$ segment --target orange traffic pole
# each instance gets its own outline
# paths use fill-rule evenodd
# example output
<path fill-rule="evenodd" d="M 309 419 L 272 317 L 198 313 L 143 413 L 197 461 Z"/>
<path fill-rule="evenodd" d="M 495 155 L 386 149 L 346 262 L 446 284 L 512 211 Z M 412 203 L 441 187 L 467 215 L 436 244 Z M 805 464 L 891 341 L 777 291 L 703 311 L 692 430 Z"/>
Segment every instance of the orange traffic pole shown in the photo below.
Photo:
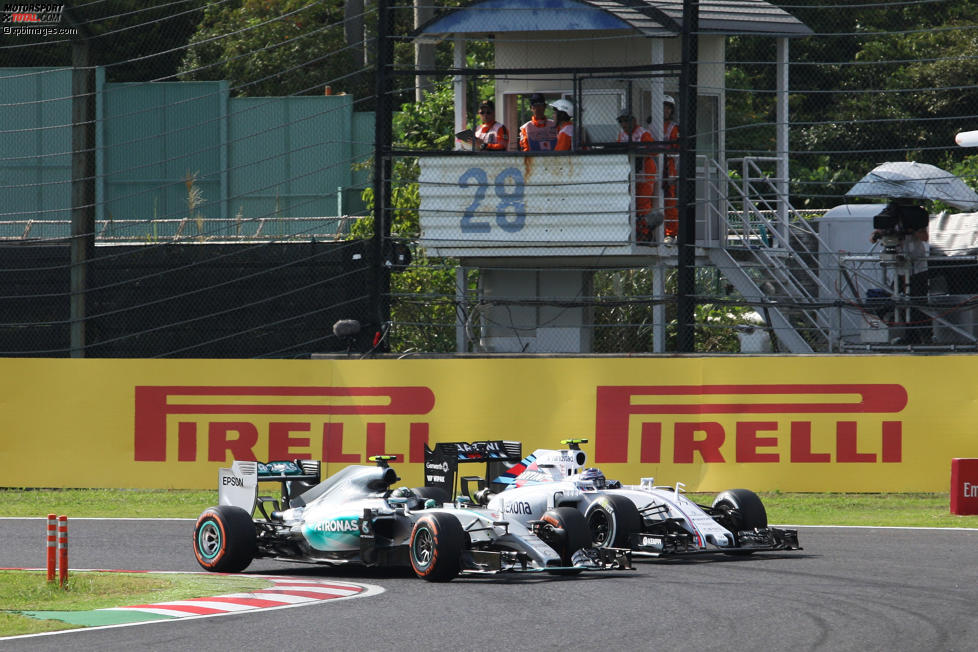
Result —
<path fill-rule="evenodd" d="M 53 514 L 48 514 L 47 519 L 46 554 L 47 568 L 47 582 L 53 582 L 55 578 L 56 558 L 56 543 L 57 521 L 57 515 Z"/>
<path fill-rule="evenodd" d="M 61 587 L 65 587 L 68 577 L 68 529 L 67 516 L 62 515 L 58 517 L 58 535 L 59 575 L 59 583 Z"/>

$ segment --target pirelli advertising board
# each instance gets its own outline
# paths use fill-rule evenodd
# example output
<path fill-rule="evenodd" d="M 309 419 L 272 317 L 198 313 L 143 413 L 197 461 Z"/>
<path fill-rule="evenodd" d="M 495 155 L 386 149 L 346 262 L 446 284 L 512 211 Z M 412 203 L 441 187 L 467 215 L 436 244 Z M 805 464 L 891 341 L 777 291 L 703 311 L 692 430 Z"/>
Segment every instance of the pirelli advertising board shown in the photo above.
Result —
<path fill-rule="evenodd" d="M 326 475 L 380 453 L 398 455 L 395 467 L 406 485 L 423 485 L 423 451 L 426 443 L 497 439 L 522 440 L 524 452 L 557 446 L 564 437 L 585 437 L 590 463 L 627 484 L 652 476 L 660 484 L 685 483 L 689 491 L 715 491 L 742 486 L 757 490 L 810 491 L 947 491 L 951 459 L 978 456 L 978 356 L 900 357 L 729 357 L 725 358 L 380 360 L 1 360 L 0 456 L 4 469 L 0 485 L 14 487 L 215 488 L 219 469 L 234 460 L 322 459 Z"/>

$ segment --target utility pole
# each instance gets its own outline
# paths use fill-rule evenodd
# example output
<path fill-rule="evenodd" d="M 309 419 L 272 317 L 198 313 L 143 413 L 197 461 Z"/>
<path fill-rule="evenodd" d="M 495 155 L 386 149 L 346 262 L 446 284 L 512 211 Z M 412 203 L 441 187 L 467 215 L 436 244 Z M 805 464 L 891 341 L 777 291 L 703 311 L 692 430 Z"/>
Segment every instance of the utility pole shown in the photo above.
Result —
<path fill-rule="evenodd" d="M 680 82 L 680 120 L 682 145 L 679 158 L 679 184 L 678 201 L 679 207 L 677 281 L 677 348 L 679 352 L 691 353 L 695 351 L 695 255 L 696 233 L 696 175 L 697 171 L 696 148 L 699 5 L 698 0 L 683 0 L 683 11 Z"/>
<path fill-rule="evenodd" d="M 391 269 L 387 264 L 385 253 L 390 244 L 391 226 L 391 193 L 390 189 L 393 105 L 393 43 L 390 37 L 391 25 L 389 0 L 377 0 L 377 37 L 375 87 L 376 106 L 375 113 L 374 178 L 374 227 L 371 248 L 371 260 L 374 280 L 371 291 L 371 305 L 377 324 L 378 332 L 383 332 L 386 323 L 390 321 L 390 279 Z"/>
<path fill-rule="evenodd" d="M 72 42 L 72 164 L 70 260 L 71 264 L 69 313 L 70 323 L 70 357 L 85 357 L 86 337 L 86 300 L 88 285 L 88 267 L 94 255 L 95 227 L 95 126 L 95 70 L 91 42 L 86 35 L 82 34 Z"/>

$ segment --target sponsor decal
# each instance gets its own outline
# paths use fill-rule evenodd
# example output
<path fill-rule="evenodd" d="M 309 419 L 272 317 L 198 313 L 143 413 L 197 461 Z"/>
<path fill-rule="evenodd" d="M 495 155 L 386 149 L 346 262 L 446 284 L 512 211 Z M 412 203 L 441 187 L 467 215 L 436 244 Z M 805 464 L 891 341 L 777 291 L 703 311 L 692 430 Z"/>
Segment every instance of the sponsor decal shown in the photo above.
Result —
<path fill-rule="evenodd" d="M 968 498 L 978 498 L 978 484 L 974 484 L 969 482 L 965 482 L 963 486 L 963 497 Z"/>
<path fill-rule="evenodd" d="M 663 451 L 671 449 L 673 464 L 691 464 L 698 460 L 707 463 L 900 463 L 902 459 L 902 420 L 882 418 L 870 428 L 845 415 L 887 415 L 900 413 L 908 403 L 907 389 L 897 384 L 801 384 L 769 385 L 750 385 L 602 386 L 597 387 L 595 453 L 595 463 L 624 463 L 629 461 L 629 430 L 637 420 L 640 431 L 640 463 L 658 463 L 663 461 Z M 821 433 L 827 427 L 834 430 L 835 446 L 817 450 L 813 445 L 813 433 Z M 710 415 L 735 415 L 733 424 L 716 420 Z M 788 454 L 774 450 L 787 443 Z"/>
<path fill-rule="evenodd" d="M 530 515 L 532 512 L 529 502 L 525 501 L 516 501 L 512 502 L 505 503 L 504 509 L 505 513 L 520 515 Z"/>
<path fill-rule="evenodd" d="M 311 528 L 313 531 L 320 532 L 359 533 L 358 519 L 355 517 L 346 518 L 330 519 L 314 523 Z"/>
<path fill-rule="evenodd" d="M 405 457 L 411 462 L 422 462 L 430 424 L 418 418 L 430 413 L 436 403 L 432 389 L 423 386 L 373 387 L 210 386 L 136 386 L 133 460 L 140 462 L 171 462 L 174 448 L 178 462 L 274 459 L 320 459 L 327 463 L 360 463 L 369 456 L 396 452 L 386 449 L 387 427 L 399 427 L 408 418 L 409 454 Z M 343 447 L 346 427 L 353 431 L 349 439 L 365 442 L 364 451 L 350 452 Z"/>
<path fill-rule="evenodd" d="M 661 549 L 663 546 L 661 538 L 648 536 L 643 535 L 640 539 L 639 545 L 642 547 L 646 547 L 656 549 Z"/>
<path fill-rule="evenodd" d="M 425 468 L 429 470 L 433 470 L 440 471 L 446 473 L 450 470 L 450 466 L 446 460 L 440 463 L 430 462 L 430 461 L 425 463 Z"/>
<path fill-rule="evenodd" d="M 233 476 L 224 475 L 221 479 L 222 485 L 227 486 L 244 487 L 244 483 L 243 479 L 239 477 Z"/>

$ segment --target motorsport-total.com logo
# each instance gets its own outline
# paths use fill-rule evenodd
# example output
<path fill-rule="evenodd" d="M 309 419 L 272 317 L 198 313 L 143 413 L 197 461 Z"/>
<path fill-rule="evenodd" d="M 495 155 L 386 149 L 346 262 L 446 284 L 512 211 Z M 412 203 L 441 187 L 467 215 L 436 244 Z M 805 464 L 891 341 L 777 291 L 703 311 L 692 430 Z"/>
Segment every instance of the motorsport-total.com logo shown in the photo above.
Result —
<path fill-rule="evenodd" d="M 64 3 L 22 3 L 8 2 L 3 4 L 3 12 L 0 16 L 0 21 L 4 35 L 65 36 L 78 35 L 77 28 L 61 26 Z"/>

